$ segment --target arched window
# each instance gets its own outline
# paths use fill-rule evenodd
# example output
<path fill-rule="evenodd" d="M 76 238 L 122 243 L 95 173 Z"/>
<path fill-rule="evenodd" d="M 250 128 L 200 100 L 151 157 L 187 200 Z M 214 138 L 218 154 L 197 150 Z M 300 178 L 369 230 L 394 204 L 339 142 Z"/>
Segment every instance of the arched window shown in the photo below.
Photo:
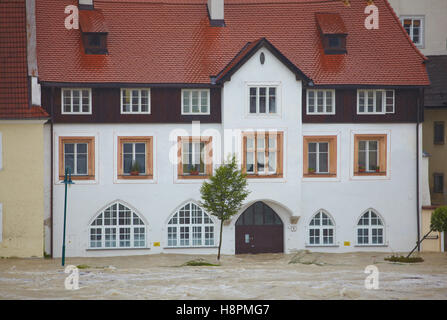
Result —
<path fill-rule="evenodd" d="M 315 214 L 312 219 L 309 226 L 309 245 L 333 245 L 335 241 L 335 225 L 331 217 L 323 211 L 321 210 Z"/>
<path fill-rule="evenodd" d="M 215 244 L 215 230 L 213 221 L 210 218 L 207 213 L 194 203 L 190 202 L 178 210 L 169 221 L 168 226 L 168 247 L 189 247 L 212 246 Z"/>
<path fill-rule="evenodd" d="M 368 209 L 360 218 L 357 225 L 357 245 L 379 245 L 384 244 L 384 225 L 382 220 L 380 216 L 372 210 Z"/>
<path fill-rule="evenodd" d="M 116 202 L 108 207 L 100 213 L 98 215 L 90 225 L 90 240 L 89 244 L 90 248 L 141 248 L 146 247 L 146 227 L 142 219 L 131 209 L 119 202 Z"/>

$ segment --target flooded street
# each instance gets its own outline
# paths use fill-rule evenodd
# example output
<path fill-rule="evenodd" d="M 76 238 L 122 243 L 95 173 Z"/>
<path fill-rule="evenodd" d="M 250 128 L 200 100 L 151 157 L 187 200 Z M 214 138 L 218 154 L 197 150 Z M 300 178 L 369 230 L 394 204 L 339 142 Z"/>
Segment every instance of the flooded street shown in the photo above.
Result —
<path fill-rule="evenodd" d="M 104 258 L 67 258 L 66 265 L 83 266 L 79 271 L 79 290 L 66 290 L 64 284 L 67 275 L 61 265 L 61 259 L 0 259 L 0 299 L 198 299 L 447 299 L 447 253 L 427 253 L 421 254 L 425 262 L 413 264 L 392 263 L 384 260 L 390 254 L 376 253 L 321 254 L 302 252 L 298 255 L 292 254 L 270 254 L 227 256 L 221 257 L 221 266 L 181 266 L 187 261 L 199 258 L 216 264 L 215 255 L 156 255 Z M 365 267 L 373 264 L 379 269 L 379 290 L 369 290 L 365 288 Z"/>

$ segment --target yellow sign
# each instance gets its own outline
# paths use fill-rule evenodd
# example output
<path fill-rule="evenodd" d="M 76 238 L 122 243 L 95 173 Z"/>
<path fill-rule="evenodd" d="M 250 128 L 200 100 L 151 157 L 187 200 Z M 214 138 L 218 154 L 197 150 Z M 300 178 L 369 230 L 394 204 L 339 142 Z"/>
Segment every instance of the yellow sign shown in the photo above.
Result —
<path fill-rule="evenodd" d="M 159 247 L 160 246 L 160 242 L 154 242 L 153 245 L 155 247 Z"/>
<path fill-rule="evenodd" d="M 350 246 L 350 242 L 348 241 L 344 241 L 344 246 Z"/>

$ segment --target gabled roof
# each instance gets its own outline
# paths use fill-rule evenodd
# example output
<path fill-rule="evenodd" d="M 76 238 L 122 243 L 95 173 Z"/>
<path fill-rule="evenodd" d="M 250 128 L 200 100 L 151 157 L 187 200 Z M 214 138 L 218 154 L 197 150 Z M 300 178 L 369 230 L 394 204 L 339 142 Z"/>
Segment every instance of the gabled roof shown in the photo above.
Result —
<path fill-rule="evenodd" d="M 29 102 L 29 88 L 27 64 L 27 45 L 26 22 L 26 11 L 25 0 L 1 0 L 0 3 L 0 119 L 24 119 L 47 118 L 48 114 L 40 107 L 30 107 Z"/>
<path fill-rule="evenodd" d="M 86 55 L 82 50 L 80 30 L 66 30 L 63 22 L 66 16 L 64 9 L 66 5 L 77 4 L 77 0 L 36 0 L 39 79 L 45 82 L 120 84 L 124 83 L 147 84 L 183 84 L 210 85 L 212 77 L 218 75 L 232 62 L 249 41 L 265 38 L 289 61 L 311 79 L 317 85 L 364 85 L 421 86 L 429 84 L 423 56 L 413 44 L 386 0 L 374 0 L 380 11 L 380 27 L 376 30 L 367 30 L 364 26 L 366 0 L 351 0 L 351 6 L 347 7 L 340 1 L 306 0 L 225 0 L 225 27 L 211 27 L 205 0 L 95 0 L 95 8 L 101 10 L 109 31 L 108 38 L 108 55 Z M 347 54 L 335 55 L 325 55 L 315 13 L 328 13 L 340 15 L 347 33 Z"/>
<path fill-rule="evenodd" d="M 261 48 L 265 47 L 292 71 L 298 78 L 303 80 L 310 81 L 310 79 L 289 60 L 276 48 L 265 38 L 261 38 L 253 42 L 248 42 L 242 49 L 222 71 L 218 75 L 215 80 L 216 83 L 222 83 L 231 79 L 231 75 L 233 74 L 249 59 Z"/>

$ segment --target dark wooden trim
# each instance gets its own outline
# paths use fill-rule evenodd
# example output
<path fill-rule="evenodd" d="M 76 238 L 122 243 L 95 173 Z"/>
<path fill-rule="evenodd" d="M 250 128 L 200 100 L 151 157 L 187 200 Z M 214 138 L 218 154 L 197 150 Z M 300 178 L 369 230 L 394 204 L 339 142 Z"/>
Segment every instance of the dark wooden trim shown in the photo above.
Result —
<path fill-rule="evenodd" d="M 136 88 L 134 87 L 143 88 L 210 88 L 223 87 L 220 85 L 215 85 L 211 83 L 125 83 L 115 82 L 105 83 L 71 82 L 61 82 L 43 81 L 39 81 L 42 87 L 57 87 L 61 88 L 68 87 L 91 88 Z"/>

